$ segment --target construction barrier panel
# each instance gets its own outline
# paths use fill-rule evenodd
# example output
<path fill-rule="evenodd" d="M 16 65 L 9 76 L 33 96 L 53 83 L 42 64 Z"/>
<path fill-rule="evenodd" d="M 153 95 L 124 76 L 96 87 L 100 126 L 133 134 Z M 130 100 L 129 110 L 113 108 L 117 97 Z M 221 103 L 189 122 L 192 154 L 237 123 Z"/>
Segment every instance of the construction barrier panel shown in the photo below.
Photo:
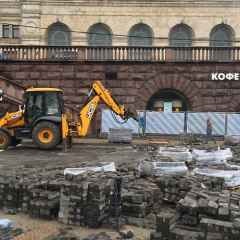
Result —
<path fill-rule="evenodd" d="M 109 110 L 104 110 L 102 111 L 101 128 L 101 133 L 109 133 L 109 130 L 112 128 L 125 128 L 132 129 L 132 131 L 134 134 L 138 134 L 138 122 L 132 119 L 127 119 L 129 120 L 125 121 L 120 117 L 115 114 Z"/>
<path fill-rule="evenodd" d="M 232 114 L 228 114 L 227 117 L 226 125 L 227 131 L 227 135 L 240 135 L 240 114 L 238 113 L 234 113 Z"/>
<path fill-rule="evenodd" d="M 210 112 L 186 112 L 187 116 L 186 120 L 187 124 L 187 133 L 196 134 L 206 134 L 207 124 L 207 119 L 211 119 L 210 120 L 212 124 L 212 134 L 215 135 L 225 135 L 225 118 L 226 114 L 224 113 Z"/>
<path fill-rule="evenodd" d="M 205 135 L 207 130 L 207 120 L 210 119 L 212 126 L 212 135 L 216 136 L 233 135 L 240 135 L 240 113 L 199 112 L 181 112 L 175 113 L 168 112 L 138 111 L 139 118 L 143 120 L 145 124 L 140 124 L 134 120 L 130 119 L 125 122 L 119 117 L 114 114 L 109 110 L 103 110 L 102 114 L 101 129 L 101 133 L 108 133 L 110 128 L 127 128 L 131 129 L 134 134 L 141 132 L 141 128 L 145 127 L 144 128 L 144 133 L 149 134 L 176 135 L 183 134 L 190 134 Z"/>
<path fill-rule="evenodd" d="M 152 112 L 148 111 L 150 112 L 146 112 L 146 128 L 145 133 L 154 134 L 170 134 L 168 135 L 176 134 L 180 134 L 184 133 L 184 113 L 176 113 L 160 112 L 162 113 L 156 112 Z"/>

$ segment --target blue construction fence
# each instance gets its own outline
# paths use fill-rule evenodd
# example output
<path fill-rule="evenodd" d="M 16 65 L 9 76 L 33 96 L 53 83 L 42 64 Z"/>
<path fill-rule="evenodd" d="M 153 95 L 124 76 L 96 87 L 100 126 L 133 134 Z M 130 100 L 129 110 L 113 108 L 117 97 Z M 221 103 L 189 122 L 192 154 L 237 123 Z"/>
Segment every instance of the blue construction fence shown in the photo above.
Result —
<path fill-rule="evenodd" d="M 127 128 L 132 129 L 133 134 L 137 134 L 143 130 L 147 134 L 177 135 L 182 134 L 200 134 L 205 135 L 207 127 L 207 120 L 210 119 L 212 126 L 212 134 L 216 136 L 231 135 L 240 135 L 240 113 L 209 112 L 163 112 L 143 111 L 139 111 L 138 114 L 140 121 L 136 121 L 131 119 L 124 121 L 118 116 L 109 110 L 102 110 L 101 129 L 102 134 L 108 133 L 110 128 Z"/>

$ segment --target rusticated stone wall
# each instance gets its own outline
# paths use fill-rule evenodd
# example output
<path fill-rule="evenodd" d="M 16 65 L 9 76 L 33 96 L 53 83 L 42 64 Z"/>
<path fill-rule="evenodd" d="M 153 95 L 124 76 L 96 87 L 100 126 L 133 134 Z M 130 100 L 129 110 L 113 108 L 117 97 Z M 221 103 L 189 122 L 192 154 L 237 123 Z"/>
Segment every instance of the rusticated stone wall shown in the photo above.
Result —
<path fill-rule="evenodd" d="M 219 81 L 210 80 L 210 74 L 213 72 L 240 72 L 240 63 L 144 63 L 128 63 L 124 62 L 120 63 L 88 63 L 72 62 L 66 63 L 34 62 L 8 62 L 4 63 L 0 63 L 0 74 L 6 78 L 26 87 L 35 86 L 42 86 L 59 87 L 64 89 L 66 101 L 79 108 L 83 102 L 93 80 L 101 80 L 106 87 L 111 90 L 114 97 L 120 102 L 128 106 L 137 109 L 145 109 L 149 99 L 153 94 L 162 89 L 174 89 L 179 91 L 189 100 L 190 110 L 195 111 L 240 111 L 240 81 L 229 80 Z"/>

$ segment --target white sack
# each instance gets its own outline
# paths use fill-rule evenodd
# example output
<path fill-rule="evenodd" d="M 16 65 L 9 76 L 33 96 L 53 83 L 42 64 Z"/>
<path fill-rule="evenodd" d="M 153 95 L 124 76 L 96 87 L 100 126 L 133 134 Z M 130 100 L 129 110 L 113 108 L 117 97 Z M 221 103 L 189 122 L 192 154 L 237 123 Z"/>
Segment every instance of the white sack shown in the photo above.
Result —
<path fill-rule="evenodd" d="M 74 168 L 66 168 L 64 171 L 64 175 L 68 174 L 73 175 L 78 175 L 88 171 L 97 172 L 115 172 L 116 170 L 115 164 L 116 163 L 112 162 L 107 164 L 105 163 L 104 162 L 102 166 L 94 167 L 90 167 Z"/>

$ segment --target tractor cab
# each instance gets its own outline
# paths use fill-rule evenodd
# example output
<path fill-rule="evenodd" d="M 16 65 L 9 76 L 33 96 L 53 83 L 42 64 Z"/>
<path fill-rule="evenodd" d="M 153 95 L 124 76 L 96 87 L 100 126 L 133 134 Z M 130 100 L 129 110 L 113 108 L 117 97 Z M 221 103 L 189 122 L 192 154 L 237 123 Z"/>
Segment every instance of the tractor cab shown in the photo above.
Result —
<path fill-rule="evenodd" d="M 27 89 L 24 95 L 25 111 L 24 116 L 26 124 L 26 125 L 34 127 L 33 126 L 40 120 L 45 120 L 49 119 L 55 120 L 59 118 L 59 122 L 60 121 L 61 115 L 63 112 L 63 92 L 61 89 L 55 88 L 30 88 L 28 89 Z"/>
<path fill-rule="evenodd" d="M 23 126 L 16 129 L 15 132 L 15 136 L 20 139 L 25 137 L 28 138 L 32 138 L 35 144 L 41 148 L 45 149 L 50 148 L 57 145 L 61 140 L 61 127 L 62 115 L 64 110 L 63 108 L 64 104 L 63 99 L 63 90 L 56 88 L 30 88 L 25 91 L 24 96 L 24 122 Z"/>

